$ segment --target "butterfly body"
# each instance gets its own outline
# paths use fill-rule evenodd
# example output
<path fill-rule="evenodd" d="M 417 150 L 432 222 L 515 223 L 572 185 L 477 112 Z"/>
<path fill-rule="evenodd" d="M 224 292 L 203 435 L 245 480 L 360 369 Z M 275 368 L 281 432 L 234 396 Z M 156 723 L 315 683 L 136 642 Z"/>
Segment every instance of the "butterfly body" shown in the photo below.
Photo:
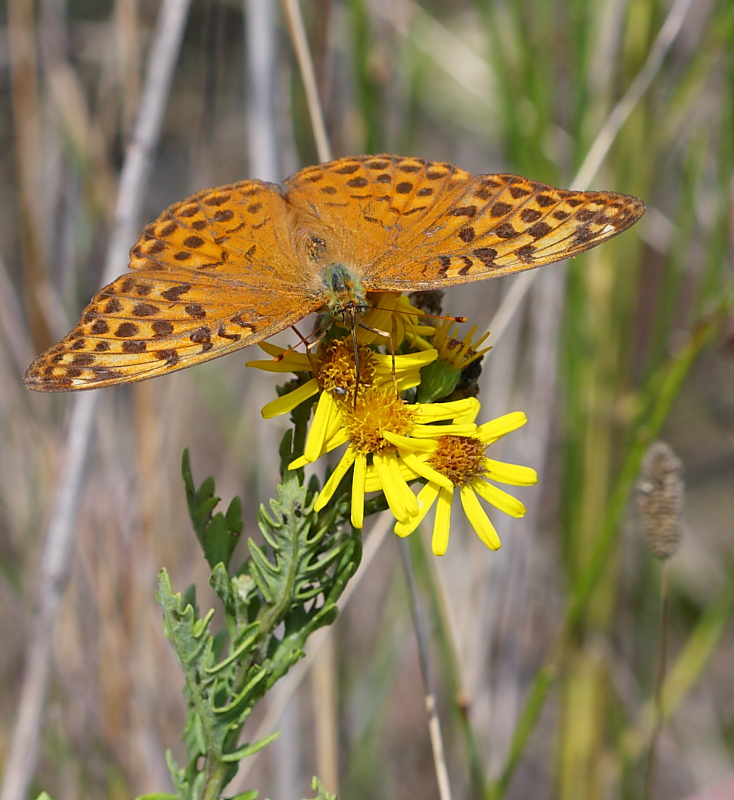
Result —
<path fill-rule="evenodd" d="M 36 359 L 25 374 L 26 386 L 39 391 L 80 390 L 133 382 L 200 363 L 264 339 L 325 307 L 333 317 L 357 323 L 366 307 L 366 292 L 427 290 L 511 274 L 557 261 L 583 252 L 628 228 L 644 213 L 644 204 L 634 197 L 610 192 L 578 192 L 563 190 L 512 175 L 472 175 L 447 163 L 388 155 L 347 157 L 301 170 L 281 186 L 250 180 L 202 191 L 172 206 L 146 228 L 130 254 L 130 271 L 97 293 L 72 332 Z"/>
<path fill-rule="evenodd" d="M 352 268 L 340 263 L 328 264 L 323 273 L 323 296 L 325 304 L 331 318 L 339 320 L 348 328 L 353 330 L 369 307 L 367 302 L 366 293 L 361 278 Z"/>

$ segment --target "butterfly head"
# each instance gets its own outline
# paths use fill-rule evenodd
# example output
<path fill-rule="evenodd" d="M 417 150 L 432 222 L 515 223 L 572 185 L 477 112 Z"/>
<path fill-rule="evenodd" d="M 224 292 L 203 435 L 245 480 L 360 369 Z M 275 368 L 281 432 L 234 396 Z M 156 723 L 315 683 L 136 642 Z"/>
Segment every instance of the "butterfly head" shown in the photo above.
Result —
<path fill-rule="evenodd" d="M 362 318 L 369 308 L 366 299 L 366 294 L 361 280 L 355 272 L 345 265 L 338 263 L 334 263 L 327 266 L 323 273 L 323 290 L 330 316 L 349 330 L 354 330 L 359 324 Z"/>

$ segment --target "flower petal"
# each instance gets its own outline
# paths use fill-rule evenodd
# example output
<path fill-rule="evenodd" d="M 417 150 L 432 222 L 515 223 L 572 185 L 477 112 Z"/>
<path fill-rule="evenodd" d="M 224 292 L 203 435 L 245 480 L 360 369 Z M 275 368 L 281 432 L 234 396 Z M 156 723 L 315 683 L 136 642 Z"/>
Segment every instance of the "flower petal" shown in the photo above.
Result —
<path fill-rule="evenodd" d="M 400 449 L 428 453 L 432 453 L 436 450 L 437 444 L 436 439 L 431 440 L 425 439 L 416 439 L 386 430 L 382 430 L 382 435 L 386 440 Z M 434 433 L 438 428 L 434 428 Z"/>
<path fill-rule="evenodd" d="M 479 426 L 479 436 L 484 444 L 489 444 L 526 424 L 527 418 L 523 412 L 518 411 L 507 414 Z"/>
<path fill-rule="evenodd" d="M 476 435 L 477 427 L 472 421 L 459 424 L 452 423 L 439 426 L 415 424 L 410 431 L 410 435 L 417 438 L 435 438 L 446 435 L 465 436 L 472 436 Z"/>
<path fill-rule="evenodd" d="M 471 481 L 470 485 L 481 497 L 494 506 L 508 515 L 516 518 L 520 518 L 524 516 L 526 511 L 525 507 L 521 501 L 504 491 L 493 485 L 486 482 L 482 478 L 478 478 Z"/>
<path fill-rule="evenodd" d="M 403 354 L 396 354 L 394 363 L 396 372 L 400 369 L 400 371 L 417 370 L 436 360 L 438 353 L 434 348 L 417 353 Z M 393 358 L 391 354 L 386 354 L 374 353 L 374 359 L 379 371 L 391 374 L 393 367 Z"/>
<path fill-rule="evenodd" d="M 418 514 L 411 518 L 405 522 L 398 521 L 394 527 L 394 531 L 398 536 L 405 537 L 414 531 L 422 521 L 432 506 L 439 494 L 439 488 L 432 484 L 426 484 L 416 497 L 419 509 Z"/>
<path fill-rule="evenodd" d="M 434 523 L 432 539 L 432 551 L 436 556 L 440 556 L 444 555 L 447 549 L 449 540 L 453 489 L 449 490 L 442 487 L 439 491 Z"/>
<path fill-rule="evenodd" d="M 307 399 L 318 393 L 318 384 L 315 379 L 311 379 L 294 390 L 266 404 L 261 410 L 261 414 L 264 419 L 270 419 L 281 414 L 288 413 Z"/>
<path fill-rule="evenodd" d="M 327 434 L 332 427 L 332 420 L 334 416 L 339 416 L 339 410 L 330 393 L 322 391 L 317 405 L 313 420 L 309 429 L 308 435 L 304 450 L 304 458 L 309 462 L 314 462 L 319 458 L 326 442 Z"/>
<path fill-rule="evenodd" d="M 415 408 L 417 412 L 417 419 L 424 423 L 452 419 L 469 411 L 474 409 L 478 413 L 480 405 L 476 398 L 467 398 L 443 403 L 421 404 L 416 404 Z"/>
<path fill-rule="evenodd" d="M 366 455 L 359 453 L 355 457 L 352 484 L 351 513 L 351 521 L 354 528 L 362 529 L 364 520 L 364 501 L 366 469 Z"/>
<path fill-rule="evenodd" d="M 460 494 L 462 505 L 468 520 L 483 543 L 492 550 L 496 550 L 500 548 L 501 542 L 495 529 L 477 498 L 472 485 L 468 484 L 461 487 Z"/>
<path fill-rule="evenodd" d="M 275 362 L 265 362 L 271 364 L 289 364 L 290 371 L 303 372 L 312 372 L 312 363 L 308 354 L 291 349 L 287 349 L 266 341 L 257 344 L 262 350 L 273 358 L 278 360 Z"/>
<path fill-rule="evenodd" d="M 448 489 L 454 487 L 450 479 L 434 469 L 425 461 L 420 459 L 412 453 L 400 450 L 400 455 L 405 465 L 412 469 L 417 475 L 424 478 L 428 481 Z"/>
<path fill-rule="evenodd" d="M 399 395 L 406 391 L 419 385 L 421 381 L 420 373 L 416 372 L 411 372 L 402 377 L 398 378 L 397 383 L 397 389 Z"/>
<path fill-rule="evenodd" d="M 356 453 L 350 446 L 345 452 L 321 491 L 314 505 L 314 510 L 318 511 L 325 507 L 331 499 L 336 489 L 344 476 L 355 460 Z"/>
<path fill-rule="evenodd" d="M 538 478 L 537 473 L 533 468 L 501 462 L 490 459 L 485 459 L 486 471 L 486 477 L 493 481 L 504 483 L 509 485 L 524 486 L 536 485 Z"/>
<path fill-rule="evenodd" d="M 419 508 L 415 495 L 402 475 L 401 466 L 401 462 L 395 453 L 388 453 L 387 460 L 393 484 L 399 491 L 402 497 L 403 506 L 407 514 L 411 516 L 417 515 Z"/>
<path fill-rule="evenodd" d="M 373 463 L 379 477 L 382 488 L 391 511 L 398 521 L 406 521 L 418 513 L 418 507 L 415 497 L 401 476 L 395 453 L 374 453 L 373 458 Z"/>

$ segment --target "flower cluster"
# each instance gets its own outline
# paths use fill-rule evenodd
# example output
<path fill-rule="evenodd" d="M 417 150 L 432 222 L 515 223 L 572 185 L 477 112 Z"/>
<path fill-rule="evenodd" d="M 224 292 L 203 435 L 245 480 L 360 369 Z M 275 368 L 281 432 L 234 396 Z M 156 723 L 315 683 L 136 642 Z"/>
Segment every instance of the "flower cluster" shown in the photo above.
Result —
<path fill-rule="evenodd" d="M 316 511 L 328 505 L 347 473 L 351 470 L 351 522 L 356 529 L 363 526 L 366 493 L 382 492 L 396 521 L 394 532 L 405 537 L 419 526 L 430 509 L 435 506 L 432 546 L 435 555 L 443 555 L 448 547 L 452 501 L 457 493 L 466 517 L 482 541 L 494 551 L 500 547 L 500 539 L 478 498 L 514 517 L 522 517 L 526 510 L 521 502 L 493 484 L 527 486 L 538 482 L 534 469 L 499 462 L 484 456 L 487 447 L 526 423 L 526 415 L 517 411 L 481 425 L 475 423 L 481 407 L 475 395 L 479 361 L 487 349 L 480 349 L 486 336 L 474 340 L 476 329 L 472 329 L 464 340 L 457 340 L 453 320 L 433 326 L 424 324 L 424 315 L 402 295 L 383 293 L 370 297 L 371 306 L 358 328 L 344 336 L 326 339 L 304 354 L 265 343 L 260 345 L 273 360 L 249 362 L 251 367 L 303 376 L 298 386 L 264 407 L 262 414 L 267 418 L 290 411 L 308 399 L 319 396 L 303 453 L 289 468 L 300 468 L 345 445 L 344 451 L 316 501 Z M 412 485 L 423 484 L 416 495 Z"/>

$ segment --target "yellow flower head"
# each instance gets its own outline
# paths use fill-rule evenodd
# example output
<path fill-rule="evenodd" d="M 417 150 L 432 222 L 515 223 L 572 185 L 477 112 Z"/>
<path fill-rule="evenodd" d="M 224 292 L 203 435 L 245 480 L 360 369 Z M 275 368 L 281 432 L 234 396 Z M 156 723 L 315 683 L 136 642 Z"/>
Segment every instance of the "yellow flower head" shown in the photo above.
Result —
<path fill-rule="evenodd" d="M 261 412 L 266 419 L 288 412 L 310 397 L 322 392 L 321 398 L 327 397 L 334 401 L 354 402 L 354 393 L 358 386 L 361 391 L 372 385 L 384 385 L 388 383 L 400 391 L 404 391 L 420 383 L 419 369 L 437 358 L 436 350 L 431 349 L 418 352 L 393 356 L 376 352 L 364 344 L 358 344 L 359 375 L 357 371 L 353 341 L 350 336 L 322 342 L 314 353 L 302 353 L 282 348 L 263 341 L 259 346 L 275 359 L 270 361 L 251 361 L 246 365 L 266 371 L 281 373 L 312 373 L 313 377 L 289 393 L 266 405 Z"/>
<path fill-rule="evenodd" d="M 436 326 L 433 338 L 433 344 L 438 353 L 438 357 L 424 373 L 418 393 L 419 401 L 429 403 L 445 397 L 469 396 L 478 394 L 477 380 L 481 371 L 479 361 L 490 348 L 480 348 L 490 334 L 486 333 L 474 341 L 477 328 L 473 327 L 463 339 L 459 339 L 454 320 L 443 320 Z"/>
<path fill-rule="evenodd" d="M 351 517 L 354 527 L 362 527 L 364 515 L 364 497 L 369 476 L 374 486 L 369 491 L 382 490 L 396 519 L 407 522 L 420 512 L 418 503 L 405 477 L 412 478 L 421 471 L 440 481 L 442 477 L 416 459 L 416 455 L 431 452 L 438 438 L 449 433 L 460 435 L 473 433 L 477 429 L 473 421 L 479 406 L 476 400 L 466 400 L 459 403 L 427 406 L 406 404 L 396 395 L 392 386 L 372 386 L 358 392 L 356 405 L 339 403 L 339 423 L 330 430 L 314 432 L 316 419 L 311 428 L 304 455 L 290 464 L 291 468 L 298 468 L 344 444 L 348 446 L 337 466 L 322 490 L 314 508 L 318 511 L 328 503 L 347 471 L 353 465 Z M 321 444 L 319 449 L 309 447 L 313 437 Z M 437 420 L 448 422 L 439 426 L 432 423 Z"/>
<path fill-rule="evenodd" d="M 415 530 L 432 506 L 436 503 L 432 543 L 434 555 L 443 555 L 446 551 L 449 539 L 451 509 L 454 491 L 458 488 L 463 509 L 470 523 L 482 541 L 491 549 L 498 550 L 501 544 L 495 529 L 478 500 L 477 495 L 512 517 L 523 517 L 526 509 L 521 502 L 488 481 L 520 486 L 537 484 L 537 473 L 531 468 L 499 462 L 485 457 L 486 448 L 508 433 L 524 425 L 527 419 L 522 412 L 514 412 L 480 426 L 474 434 L 467 436 L 448 435 L 441 438 L 426 460 L 430 467 L 449 481 L 449 485 L 430 478 L 418 495 L 419 513 L 407 522 L 398 520 L 394 530 L 398 535 L 406 536 Z M 416 479 L 423 473 L 416 473 Z"/>
<path fill-rule="evenodd" d="M 251 362 L 247 365 L 274 372 L 312 375 L 303 384 L 262 408 L 265 418 L 290 411 L 307 399 L 319 395 L 302 456 L 291 462 L 290 469 L 297 469 L 346 444 L 345 450 L 313 506 L 317 512 L 328 504 L 347 472 L 351 469 L 351 522 L 357 529 L 363 526 L 365 492 L 382 491 L 397 521 L 395 532 L 404 537 L 416 529 L 435 502 L 436 506 L 432 550 L 438 555 L 445 553 L 448 544 L 452 498 L 457 487 L 466 515 L 483 542 L 495 550 L 501 543 L 476 494 L 512 516 L 523 516 L 524 505 L 487 480 L 526 486 L 538 481 L 534 470 L 486 459 L 485 447 L 526 422 L 524 414 L 516 412 L 479 427 L 474 423 L 481 405 L 473 396 L 448 402 L 421 402 L 410 404 L 403 399 L 405 392 L 417 386 L 419 400 L 425 384 L 433 384 L 427 391 L 431 401 L 451 393 L 457 385 L 461 373 L 489 349 L 480 349 L 486 336 L 473 340 L 476 329 L 472 329 L 464 341 L 457 340 L 453 323 L 442 323 L 436 328 L 420 324 L 420 313 L 404 298 L 391 292 L 370 297 L 374 303 L 357 329 L 346 336 L 326 340 L 305 354 L 263 343 L 259 345 L 275 360 Z M 409 486 L 417 480 L 426 482 L 417 496 Z M 433 337 L 437 347 L 431 347 L 425 337 Z M 377 351 L 389 344 L 391 353 Z M 440 356 L 442 366 L 437 373 L 435 367 Z"/>

